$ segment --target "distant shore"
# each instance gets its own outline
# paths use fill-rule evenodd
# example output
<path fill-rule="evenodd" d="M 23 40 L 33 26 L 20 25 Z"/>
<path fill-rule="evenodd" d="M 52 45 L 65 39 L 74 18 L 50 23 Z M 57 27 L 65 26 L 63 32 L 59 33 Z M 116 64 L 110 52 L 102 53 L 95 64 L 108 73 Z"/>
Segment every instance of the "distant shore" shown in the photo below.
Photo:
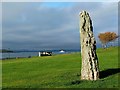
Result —
<path fill-rule="evenodd" d="M 12 53 L 13 51 L 5 49 L 1 49 L 3 50 L 0 50 L 0 53 Z"/>
<path fill-rule="evenodd" d="M 34 56 L 38 57 L 39 56 L 39 52 L 41 51 L 11 51 L 13 52 L 7 51 L 8 52 L 4 51 L 6 52 L 2 53 L 2 57 L 0 59 L 3 60 L 15 59 L 22 58 L 27 58 L 36 57 Z M 80 50 L 64 50 L 66 51 L 61 53 L 60 50 L 51 50 L 52 54 L 52 55 L 61 54 L 65 54 L 77 52 L 80 52 Z"/>

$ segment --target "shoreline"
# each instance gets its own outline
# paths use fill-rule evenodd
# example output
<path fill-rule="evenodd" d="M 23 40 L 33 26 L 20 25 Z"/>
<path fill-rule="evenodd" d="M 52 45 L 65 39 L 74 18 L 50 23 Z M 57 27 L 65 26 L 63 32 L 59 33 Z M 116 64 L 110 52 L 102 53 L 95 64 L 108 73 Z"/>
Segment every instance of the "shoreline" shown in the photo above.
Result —
<path fill-rule="evenodd" d="M 17 57 L 13 56 L 15 57 L 9 56 L 11 57 L 8 56 L 4 58 L 2 57 L 1 56 L 0 60 L 6 60 L 17 59 L 26 58 L 39 57 L 39 56 L 40 55 L 32 55 L 34 56 L 30 55 L 26 55 L 28 56 L 15 56 Z M 81 51 L 73 51 L 75 52 L 71 52 L 59 53 L 53 53 L 52 56 L 58 55 L 69 54 L 75 53 L 79 53 Z M 50 57 L 48 56 L 40 56 L 41 57 Z"/>

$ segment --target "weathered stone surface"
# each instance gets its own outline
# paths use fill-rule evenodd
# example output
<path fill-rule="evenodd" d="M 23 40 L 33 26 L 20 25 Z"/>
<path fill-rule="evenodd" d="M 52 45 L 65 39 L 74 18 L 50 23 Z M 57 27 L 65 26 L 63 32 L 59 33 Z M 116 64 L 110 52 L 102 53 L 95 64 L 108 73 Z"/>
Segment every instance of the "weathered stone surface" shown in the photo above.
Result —
<path fill-rule="evenodd" d="M 98 60 L 96 52 L 96 43 L 95 39 L 93 35 L 93 30 L 92 23 L 91 19 L 89 15 L 86 11 L 83 11 L 79 14 L 80 18 L 80 33 L 81 49 L 82 64 L 81 71 L 81 79 L 84 80 L 95 80 L 99 79 L 99 69 Z"/>

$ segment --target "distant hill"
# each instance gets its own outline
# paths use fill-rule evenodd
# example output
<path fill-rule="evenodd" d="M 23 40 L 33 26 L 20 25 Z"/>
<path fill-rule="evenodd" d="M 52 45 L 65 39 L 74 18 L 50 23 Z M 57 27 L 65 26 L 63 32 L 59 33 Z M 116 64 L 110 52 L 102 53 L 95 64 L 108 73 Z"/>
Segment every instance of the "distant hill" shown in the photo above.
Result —
<path fill-rule="evenodd" d="M 13 52 L 13 51 L 5 49 L 1 49 L 0 52 L 3 53 Z"/>

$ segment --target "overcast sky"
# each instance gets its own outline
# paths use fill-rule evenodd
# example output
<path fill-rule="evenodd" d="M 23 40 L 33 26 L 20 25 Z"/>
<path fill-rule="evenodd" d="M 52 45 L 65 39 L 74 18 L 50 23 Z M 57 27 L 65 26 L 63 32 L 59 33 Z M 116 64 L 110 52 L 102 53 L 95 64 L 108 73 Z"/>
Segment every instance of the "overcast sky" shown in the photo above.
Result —
<path fill-rule="evenodd" d="M 48 2 L 50 3 L 44 2 L 15 2 L 4 2 L 2 5 L 2 36 L 3 48 L 8 48 L 17 50 L 24 49 L 29 49 L 31 50 L 36 49 L 34 50 L 41 49 L 78 49 L 80 48 L 80 44 L 79 23 L 80 23 L 79 16 L 79 11 L 80 13 L 83 9 L 84 10 L 88 11 L 91 17 L 93 24 L 94 35 L 97 41 L 97 46 L 99 43 L 99 41 L 97 37 L 99 33 L 101 33 L 109 31 L 118 33 L 118 3 L 106 2 L 79 2 L 73 3 L 75 2 L 68 2 L 64 3 L 60 2 L 54 3 L 56 2 Z"/>

